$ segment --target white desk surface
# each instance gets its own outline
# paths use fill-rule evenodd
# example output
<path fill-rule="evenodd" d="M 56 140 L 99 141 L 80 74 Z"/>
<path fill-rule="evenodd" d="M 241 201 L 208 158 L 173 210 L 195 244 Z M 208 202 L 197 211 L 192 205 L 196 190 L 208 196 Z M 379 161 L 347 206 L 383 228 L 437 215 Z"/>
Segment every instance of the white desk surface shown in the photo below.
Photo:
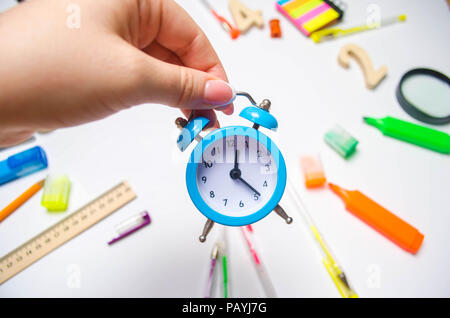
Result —
<path fill-rule="evenodd" d="M 393 116 L 416 122 L 401 109 L 393 93 L 402 74 L 415 67 L 431 67 L 450 75 L 448 30 L 450 26 L 449 9 L 444 0 L 423 1 L 347 0 L 348 6 L 343 26 L 351 26 L 365 21 L 369 4 L 378 3 L 383 16 L 406 13 L 408 22 L 317 45 L 307 39 L 274 9 L 275 0 L 243 1 L 251 7 L 262 9 L 265 19 L 281 18 L 283 39 L 270 39 L 267 25 L 263 30 L 255 29 L 233 42 L 197 1 L 179 0 L 180 4 L 190 13 L 207 34 L 223 61 L 231 82 L 236 88 L 250 92 L 257 99 L 270 98 L 273 104 L 273 113 L 279 120 L 279 131 L 271 135 L 281 148 L 287 160 L 289 177 L 295 181 L 315 221 L 361 297 L 450 297 L 450 233 L 450 162 L 449 157 L 389 138 L 362 122 L 362 116 Z M 177 110 L 157 105 L 142 105 L 97 122 L 36 136 L 36 142 L 1 151 L 0 160 L 36 144 L 44 147 L 49 157 L 50 169 L 0 187 L 0 206 L 5 205 L 29 186 L 50 172 L 67 172 L 73 183 L 69 211 L 73 211 L 122 180 L 128 180 L 138 196 L 136 200 L 42 259 L 1 286 L 0 297 L 30 296 L 83 297 L 202 297 L 209 267 L 209 256 L 218 226 L 204 245 L 197 240 L 205 220 L 189 199 L 184 179 L 187 154 L 180 155 L 175 145 L 177 131 L 173 124 Z M 288 210 L 295 220 L 289 227 L 277 215 L 270 215 L 254 226 L 262 257 L 280 297 L 340 297 L 338 292 L 324 268 L 314 242 L 296 211 Z M 320 152 L 328 179 L 348 188 L 360 190 L 418 228 L 426 237 L 417 256 L 405 252 L 346 211 L 341 201 L 328 190 L 307 191 L 302 185 L 298 165 L 299 154 Z M 39 193 L 0 225 L 0 256 L 5 254 L 67 215 L 47 213 L 41 206 Z M 233 227 L 229 233 L 232 297 L 263 297 L 264 293 L 238 230 Z M 356 43 L 368 51 L 376 67 L 386 64 L 389 70 L 387 78 L 373 92 L 365 88 L 361 70 L 353 60 L 349 70 L 342 69 L 336 61 L 339 48 L 350 42 Z M 337 123 L 342 125 L 360 141 L 356 155 L 347 162 L 323 143 L 323 133 Z M 154 219 L 150 226 L 111 247 L 107 245 L 116 224 L 146 208 Z M 220 115 L 221 125 L 248 124 L 236 114 L 228 118 Z M 226 0 L 211 1 L 223 15 L 230 17 Z M 80 288 L 71 288 L 68 282 L 72 277 L 79 268 Z M 2 1 L 1 10 L 13 5 L 14 0 Z M 236 103 L 237 112 L 247 103 L 239 98 Z M 450 125 L 437 128 L 450 133 Z"/>

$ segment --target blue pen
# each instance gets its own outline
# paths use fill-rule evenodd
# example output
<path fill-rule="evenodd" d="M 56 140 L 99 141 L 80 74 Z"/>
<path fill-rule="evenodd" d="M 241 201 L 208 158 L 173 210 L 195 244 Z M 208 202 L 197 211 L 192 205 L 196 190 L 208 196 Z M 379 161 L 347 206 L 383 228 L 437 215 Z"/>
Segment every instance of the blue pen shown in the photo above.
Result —
<path fill-rule="evenodd" d="M 47 157 L 45 151 L 39 146 L 37 146 L 11 156 L 5 160 L 0 162 L 0 185 L 1 185 L 14 180 L 25 176 L 46 168 L 47 168 L 48 164 Z"/>

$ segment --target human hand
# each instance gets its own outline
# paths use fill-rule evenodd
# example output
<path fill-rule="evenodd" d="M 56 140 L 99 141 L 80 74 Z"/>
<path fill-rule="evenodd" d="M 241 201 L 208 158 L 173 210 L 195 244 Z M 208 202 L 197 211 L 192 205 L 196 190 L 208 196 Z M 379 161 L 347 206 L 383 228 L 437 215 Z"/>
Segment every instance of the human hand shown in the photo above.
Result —
<path fill-rule="evenodd" d="M 193 108 L 196 114 L 208 117 L 214 125 L 218 127 L 214 108 L 230 115 L 233 111 L 232 99 L 233 93 L 220 60 L 204 34 L 186 12 L 172 0 L 40 0 L 25 2 L 0 15 L 0 146 L 15 144 L 28 138 L 37 130 L 49 130 L 76 125 L 100 119 L 119 111 L 143 103 L 159 103 L 180 108 L 187 117 Z M 76 11 L 70 11 L 74 4 L 79 8 L 79 26 L 76 19 Z"/>

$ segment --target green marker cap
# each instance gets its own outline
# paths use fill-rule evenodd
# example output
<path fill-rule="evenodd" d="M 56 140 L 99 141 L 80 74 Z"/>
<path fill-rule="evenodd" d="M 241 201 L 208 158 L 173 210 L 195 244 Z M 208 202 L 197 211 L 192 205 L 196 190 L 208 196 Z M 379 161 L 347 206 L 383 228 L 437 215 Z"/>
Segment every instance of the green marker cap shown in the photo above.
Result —
<path fill-rule="evenodd" d="M 346 159 L 350 157 L 356 150 L 357 144 L 358 146 L 358 141 L 353 137 L 349 133 L 339 126 L 335 126 L 335 127 L 327 132 L 324 137 L 325 142 L 341 156 Z"/>

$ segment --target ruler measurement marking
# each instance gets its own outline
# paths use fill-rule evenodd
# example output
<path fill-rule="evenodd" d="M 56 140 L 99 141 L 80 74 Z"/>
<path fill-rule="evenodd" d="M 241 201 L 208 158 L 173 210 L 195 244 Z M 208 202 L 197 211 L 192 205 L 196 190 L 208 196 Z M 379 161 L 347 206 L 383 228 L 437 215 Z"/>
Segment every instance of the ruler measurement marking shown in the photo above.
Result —
<path fill-rule="evenodd" d="M 126 182 L 123 182 L 108 191 L 66 217 L 62 220 L 32 238 L 0 259 L 0 285 L 41 258 L 94 225 L 135 198 L 136 196 L 132 190 Z M 108 197 L 115 197 L 119 199 L 110 200 Z"/>

